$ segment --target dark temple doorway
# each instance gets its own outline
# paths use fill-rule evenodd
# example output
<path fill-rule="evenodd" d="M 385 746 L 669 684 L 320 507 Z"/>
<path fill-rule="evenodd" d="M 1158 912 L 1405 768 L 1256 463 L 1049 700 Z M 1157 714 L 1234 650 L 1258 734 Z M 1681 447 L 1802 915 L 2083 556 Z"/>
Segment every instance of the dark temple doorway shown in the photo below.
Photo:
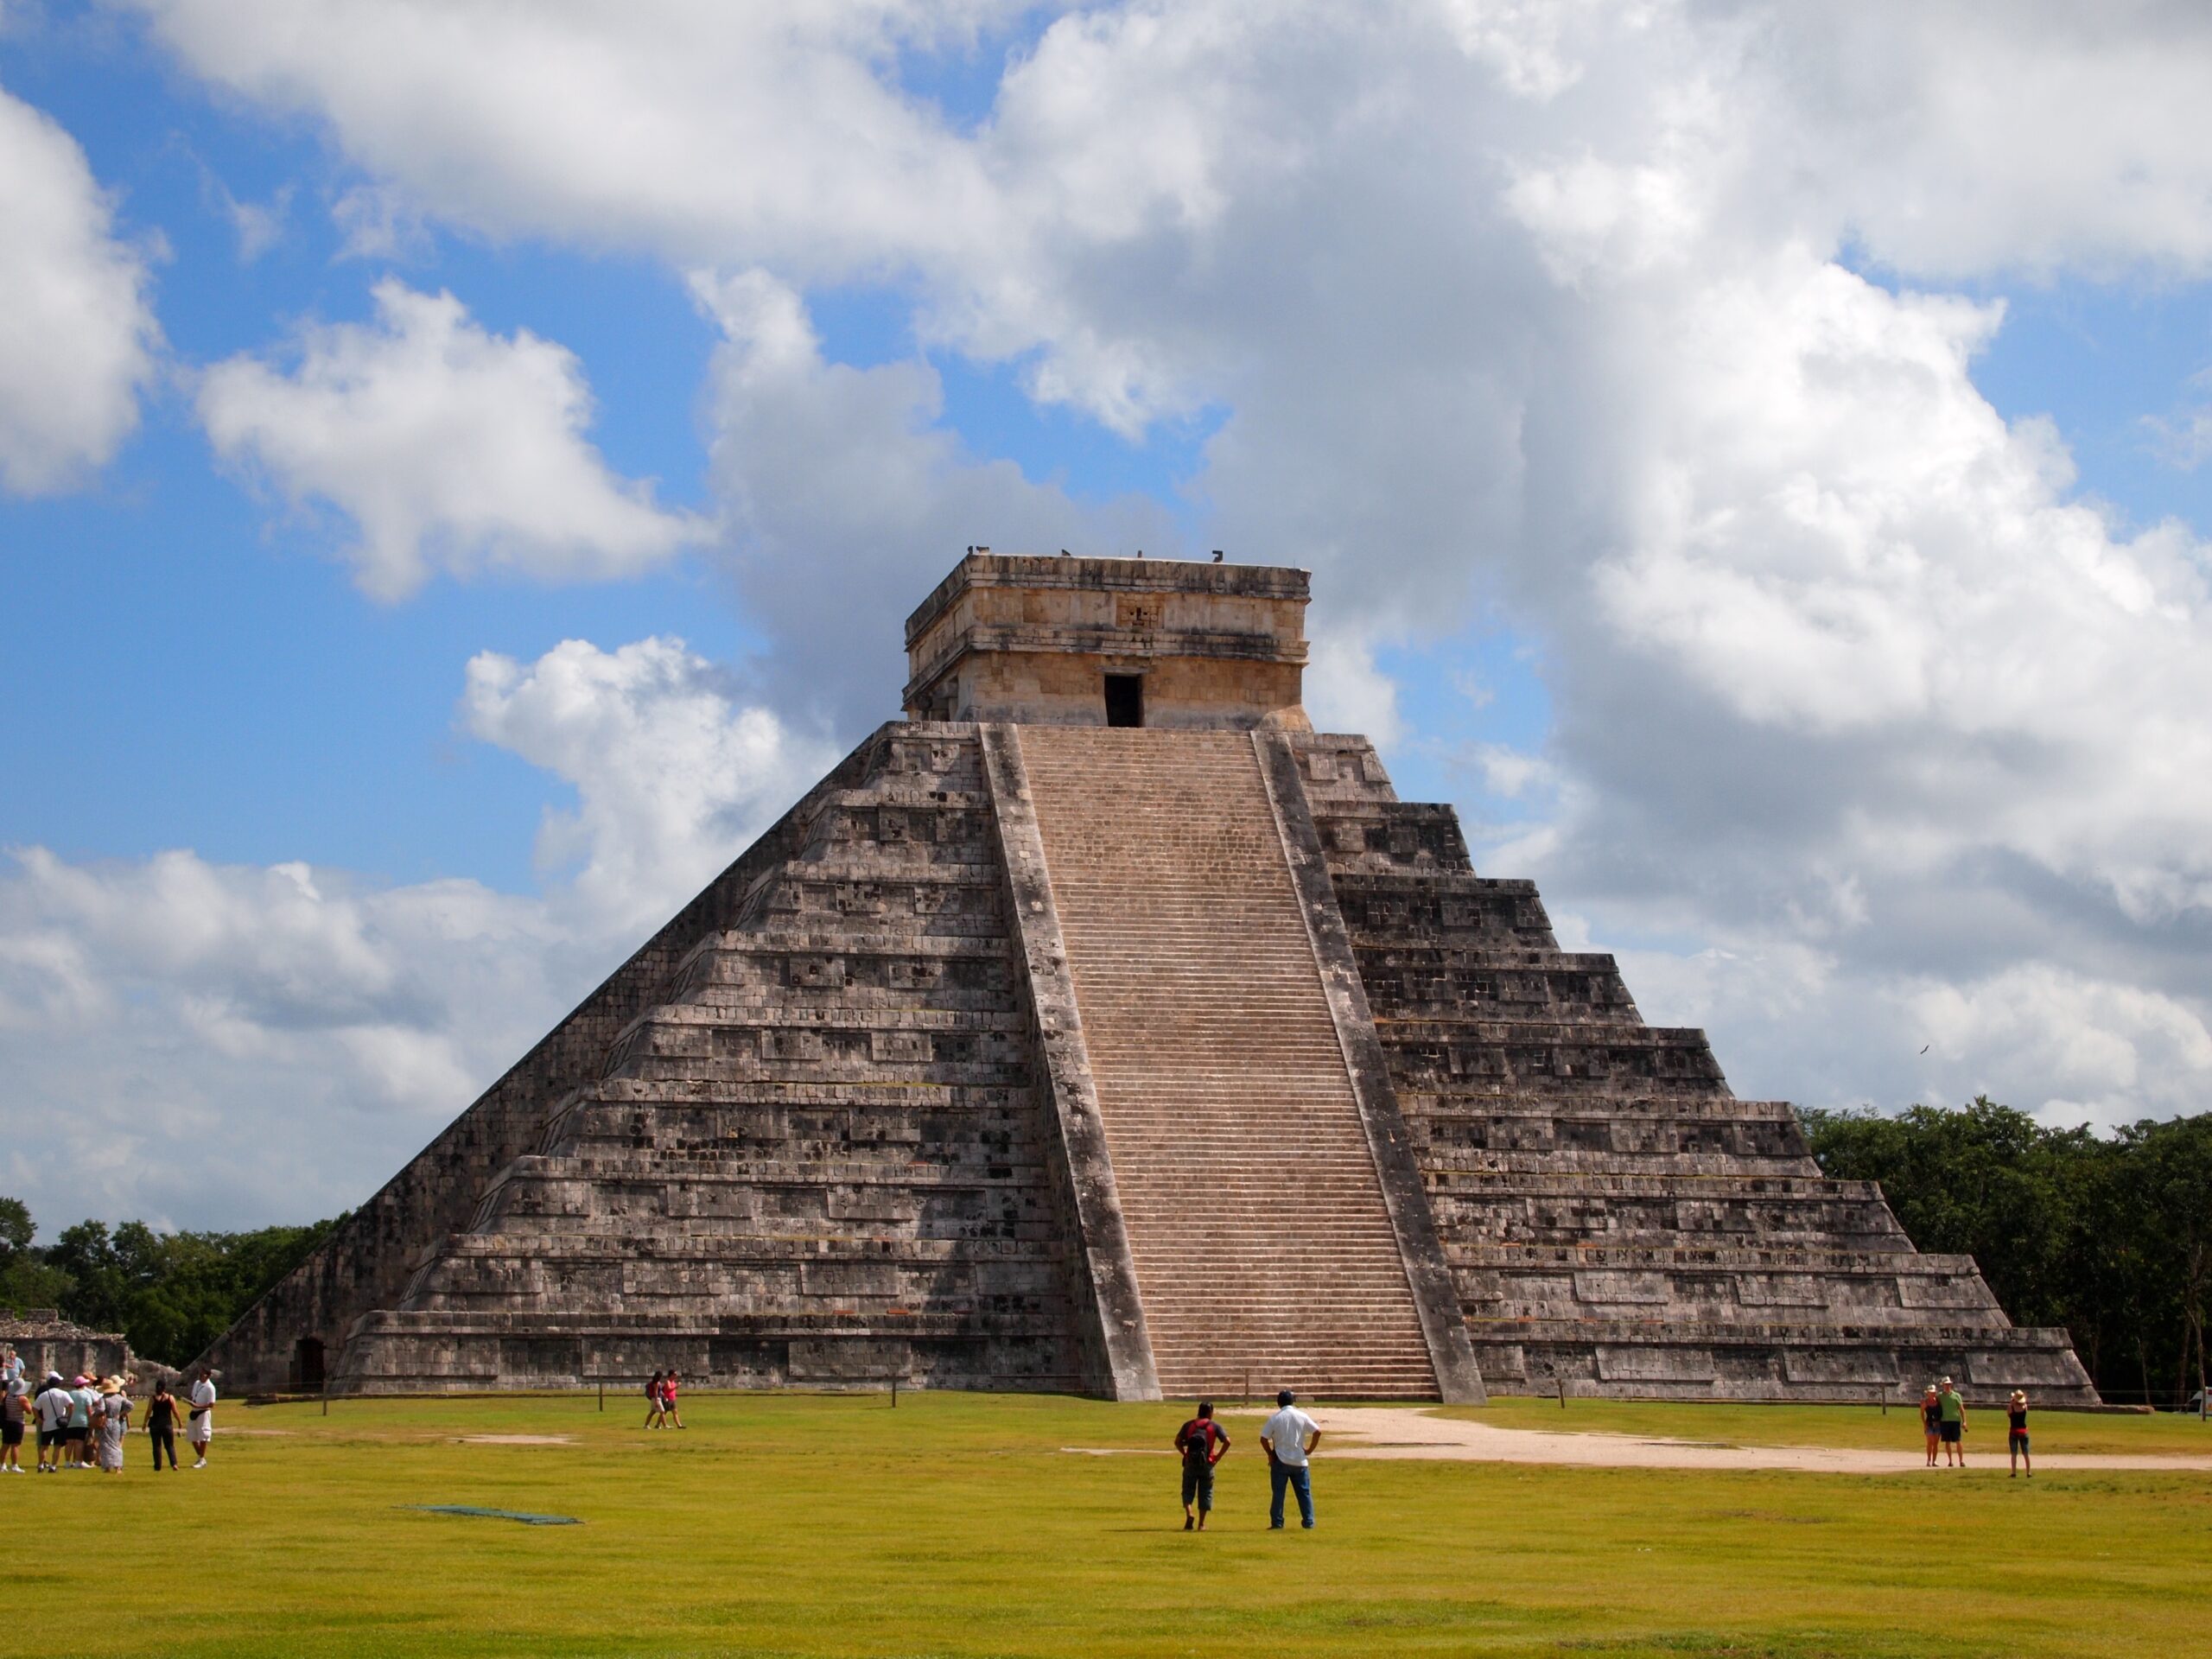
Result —
<path fill-rule="evenodd" d="M 1107 723 L 1109 727 L 1135 728 L 1143 726 L 1142 677 L 1138 675 L 1109 673 L 1103 676 Z"/>
<path fill-rule="evenodd" d="M 321 1340 L 314 1338 L 302 1338 L 296 1342 L 294 1362 L 295 1382 L 296 1388 L 303 1391 L 321 1391 L 325 1382 L 324 1346 Z"/>

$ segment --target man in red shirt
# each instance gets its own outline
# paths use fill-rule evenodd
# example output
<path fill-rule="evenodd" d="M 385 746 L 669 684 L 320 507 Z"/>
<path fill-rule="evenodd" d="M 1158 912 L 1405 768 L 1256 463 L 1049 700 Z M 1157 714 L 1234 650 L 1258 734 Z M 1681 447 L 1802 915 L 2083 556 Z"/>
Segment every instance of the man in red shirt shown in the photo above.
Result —
<path fill-rule="evenodd" d="M 1213 1421 L 1213 1403 L 1201 1401 L 1194 1418 L 1186 1421 L 1177 1432 L 1173 1446 L 1183 1456 L 1182 1502 L 1185 1513 L 1185 1529 L 1203 1529 L 1213 1505 L 1214 1467 L 1230 1450 L 1230 1437 Z"/>

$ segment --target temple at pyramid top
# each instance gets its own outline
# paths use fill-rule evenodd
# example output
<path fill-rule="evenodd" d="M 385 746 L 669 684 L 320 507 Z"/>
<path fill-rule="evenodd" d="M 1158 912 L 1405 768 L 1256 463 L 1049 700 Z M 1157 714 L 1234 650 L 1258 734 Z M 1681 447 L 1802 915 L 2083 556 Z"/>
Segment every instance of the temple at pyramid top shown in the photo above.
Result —
<path fill-rule="evenodd" d="M 979 550 L 966 556 L 910 616 L 905 628 L 911 673 L 902 702 L 908 719 L 1218 730 L 1311 729 L 1300 701 L 1309 574 L 1297 569 L 1136 558 L 1003 556 Z"/>

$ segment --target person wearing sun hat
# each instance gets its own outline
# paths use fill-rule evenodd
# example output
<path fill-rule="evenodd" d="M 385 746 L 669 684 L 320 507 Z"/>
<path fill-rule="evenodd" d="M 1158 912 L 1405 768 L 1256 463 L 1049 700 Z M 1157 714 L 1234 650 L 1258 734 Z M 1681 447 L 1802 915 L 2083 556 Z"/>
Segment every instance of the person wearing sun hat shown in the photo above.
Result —
<path fill-rule="evenodd" d="M 2032 1476 L 2028 1423 L 2028 1400 L 2024 1390 L 2016 1389 L 2011 1394 L 2007 1406 L 2008 1432 L 2007 1438 L 2012 1478 L 2018 1478 L 2024 1467 L 2031 1479 Z"/>
<path fill-rule="evenodd" d="M 111 1376 L 99 1384 L 99 1400 L 95 1425 L 97 1465 L 103 1472 L 119 1474 L 123 1472 L 124 1441 L 132 1406 L 120 1376 Z"/>
<path fill-rule="evenodd" d="M 1924 1437 L 1925 1466 L 1935 1467 L 1938 1465 L 1938 1450 L 1941 1435 L 1941 1413 L 1938 1397 L 1938 1385 L 1931 1382 L 1925 1389 L 1919 1407 Z"/>

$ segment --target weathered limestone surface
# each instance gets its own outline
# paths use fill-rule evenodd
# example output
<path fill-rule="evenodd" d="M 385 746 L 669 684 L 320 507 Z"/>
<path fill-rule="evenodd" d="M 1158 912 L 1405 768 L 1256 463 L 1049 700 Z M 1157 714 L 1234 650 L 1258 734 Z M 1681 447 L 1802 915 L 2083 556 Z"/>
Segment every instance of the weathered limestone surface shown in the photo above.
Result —
<path fill-rule="evenodd" d="M 1919 1255 L 1873 1185 L 1823 1179 L 1787 1104 L 1736 1100 L 1700 1032 L 1647 1027 L 1609 955 L 1561 951 L 1531 884 L 1477 876 L 1450 807 L 1401 803 L 1364 739 L 1312 734 L 1299 703 L 1306 573 L 1236 566 L 972 556 L 910 620 L 909 719 L 876 732 L 205 1355 L 232 1392 L 317 1385 L 358 1392 L 584 1386 L 672 1366 L 709 1386 L 865 1383 L 1077 1389 L 1125 1399 L 1293 1384 L 1317 1393 L 1478 1399 L 1491 1390 L 1743 1399 L 1871 1399 L 1948 1372 L 1981 1399 L 2026 1385 L 2048 1404 L 2095 1397 L 2063 1332 L 2012 1328 L 1968 1258 Z"/>

